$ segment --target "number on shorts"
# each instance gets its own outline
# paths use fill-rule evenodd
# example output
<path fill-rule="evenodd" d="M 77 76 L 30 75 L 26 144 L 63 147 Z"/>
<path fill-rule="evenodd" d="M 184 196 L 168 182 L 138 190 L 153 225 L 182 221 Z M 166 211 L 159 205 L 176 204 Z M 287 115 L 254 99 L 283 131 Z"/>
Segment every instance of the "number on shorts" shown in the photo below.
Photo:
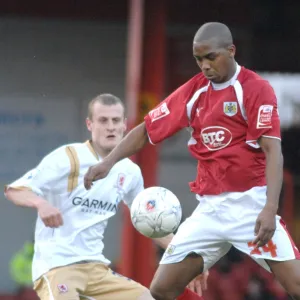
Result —
<path fill-rule="evenodd" d="M 277 247 L 273 242 L 271 239 L 265 246 L 261 247 L 264 252 L 267 253 L 269 252 L 270 253 L 272 257 L 277 257 L 277 251 L 276 253 Z M 255 254 L 260 255 L 262 254 L 261 250 L 258 248 L 256 248 L 256 244 L 255 246 L 252 242 L 248 242 L 248 246 L 249 248 L 253 248 L 250 253 L 251 255 Z"/>

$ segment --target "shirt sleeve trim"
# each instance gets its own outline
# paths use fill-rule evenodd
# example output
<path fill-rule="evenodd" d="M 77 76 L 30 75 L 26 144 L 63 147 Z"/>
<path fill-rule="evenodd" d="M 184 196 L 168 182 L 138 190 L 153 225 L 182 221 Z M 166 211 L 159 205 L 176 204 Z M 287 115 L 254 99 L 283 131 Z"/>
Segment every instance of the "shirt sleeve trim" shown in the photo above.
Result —
<path fill-rule="evenodd" d="M 262 137 L 271 138 L 273 139 L 277 139 L 281 141 L 281 138 L 273 136 L 262 135 Z"/>
<path fill-rule="evenodd" d="M 5 192 L 10 189 L 20 190 L 25 191 L 23 190 L 33 191 L 30 187 L 26 186 L 17 186 L 9 185 L 10 184 L 4 186 L 4 190 Z"/>
<path fill-rule="evenodd" d="M 259 142 L 258 144 L 257 140 L 247 140 L 246 143 L 250 146 L 256 149 L 259 149 L 260 147 Z M 270 138 L 275 139 L 277 139 L 281 141 L 281 138 L 273 136 L 270 136 L 262 135 L 262 137 Z"/>
<path fill-rule="evenodd" d="M 148 133 L 147 133 L 149 141 L 152 145 L 156 145 L 157 144 L 153 143 Z"/>

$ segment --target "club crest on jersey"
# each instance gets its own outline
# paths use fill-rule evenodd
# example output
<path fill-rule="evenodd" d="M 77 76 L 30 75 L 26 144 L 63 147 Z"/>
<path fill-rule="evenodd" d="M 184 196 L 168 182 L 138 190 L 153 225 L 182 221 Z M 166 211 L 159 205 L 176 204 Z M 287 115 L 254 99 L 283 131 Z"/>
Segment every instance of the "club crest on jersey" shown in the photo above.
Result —
<path fill-rule="evenodd" d="M 58 284 L 57 286 L 60 293 L 64 293 L 68 292 L 68 289 L 67 285 L 63 284 Z"/>
<path fill-rule="evenodd" d="M 224 102 L 223 104 L 223 108 L 224 112 L 226 115 L 231 117 L 235 115 L 236 114 L 238 109 L 237 102 Z"/>
<path fill-rule="evenodd" d="M 176 246 L 169 244 L 168 248 L 166 249 L 165 253 L 170 255 L 174 253 Z"/>
<path fill-rule="evenodd" d="M 117 184 L 117 188 L 122 189 L 124 185 L 125 179 L 125 174 L 121 173 L 118 174 Z"/>

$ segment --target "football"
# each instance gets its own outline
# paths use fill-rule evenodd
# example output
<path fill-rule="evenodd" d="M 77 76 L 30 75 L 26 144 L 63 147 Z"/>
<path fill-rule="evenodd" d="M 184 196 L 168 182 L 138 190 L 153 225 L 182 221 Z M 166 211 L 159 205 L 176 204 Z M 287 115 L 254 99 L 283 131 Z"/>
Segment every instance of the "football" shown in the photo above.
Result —
<path fill-rule="evenodd" d="M 132 203 L 130 212 L 133 225 L 140 233 L 147 237 L 154 238 L 158 238 L 166 236 L 176 230 L 180 223 L 182 216 L 182 211 L 180 203 L 176 195 L 166 188 L 160 187 L 150 187 L 145 189 L 136 196 Z"/>

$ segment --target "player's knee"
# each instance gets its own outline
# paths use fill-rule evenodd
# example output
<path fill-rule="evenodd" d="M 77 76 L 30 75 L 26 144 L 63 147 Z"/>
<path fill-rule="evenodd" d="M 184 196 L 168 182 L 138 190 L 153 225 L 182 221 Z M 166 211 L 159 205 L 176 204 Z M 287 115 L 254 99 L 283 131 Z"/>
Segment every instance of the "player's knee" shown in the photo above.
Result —
<path fill-rule="evenodd" d="M 150 288 L 150 292 L 152 296 L 155 300 L 174 300 L 178 295 L 178 293 L 175 288 L 171 290 L 164 288 L 162 287 L 164 286 L 155 285 L 152 284 Z"/>
<path fill-rule="evenodd" d="M 157 290 L 151 289 L 150 288 L 151 296 L 156 300 L 172 300 L 176 299 L 172 296 L 170 298 L 170 296 L 168 297 L 165 292 Z"/>

